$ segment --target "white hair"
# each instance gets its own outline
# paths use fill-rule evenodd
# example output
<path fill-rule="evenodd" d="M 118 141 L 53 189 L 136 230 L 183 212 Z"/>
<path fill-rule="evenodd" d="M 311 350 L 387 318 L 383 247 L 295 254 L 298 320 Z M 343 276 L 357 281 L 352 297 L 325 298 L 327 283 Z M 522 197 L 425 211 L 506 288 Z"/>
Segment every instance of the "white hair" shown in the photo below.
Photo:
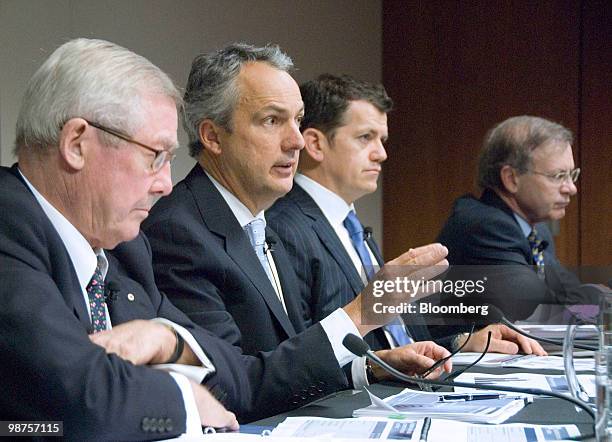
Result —
<path fill-rule="evenodd" d="M 66 121 L 72 118 L 81 117 L 129 134 L 143 124 L 140 103 L 143 97 L 153 95 L 167 96 L 175 102 L 178 110 L 183 106 L 180 93 L 167 75 L 145 58 L 115 44 L 101 40 L 80 38 L 70 41 L 57 48 L 31 78 L 26 89 L 17 121 L 15 149 L 16 154 L 25 149 L 42 149 L 58 145 L 59 132 Z"/>

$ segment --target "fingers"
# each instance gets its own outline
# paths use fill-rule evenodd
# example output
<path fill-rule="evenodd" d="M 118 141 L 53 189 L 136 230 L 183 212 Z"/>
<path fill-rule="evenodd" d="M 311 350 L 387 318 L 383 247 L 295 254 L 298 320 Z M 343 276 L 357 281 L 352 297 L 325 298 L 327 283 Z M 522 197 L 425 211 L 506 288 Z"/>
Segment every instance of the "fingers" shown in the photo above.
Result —
<path fill-rule="evenodd" d="M 518 345 L 513 342 L 501 339 L 492 338 L 489 347 L 488 352 L 496 353 L 511 354 L 518 354 L 519 349 Z M 480 350 L 483 351 L 484 347 Z"/>
<path fill-rule="evenodd" d="M 501 333 L 502 339 L 511 340 L 516 342 L 519 346 L 521 351 L 526 354 L 532 354 L 536 355 L 541 356 L 547 355 L 547 353 L 538 342 L 532 339 L 520 334 L 506 326 L 499 323 L 498 329 Z"/>
<path fill-rule="evenodd" d="M 226 410 L 222 404 L 204 387 L 192 381 L 190 381 L 200 416 L 200 421 L 203 426 L 210 426 L 216 428 L 223 428 L 231 430 L 238 430 L 239 426 L 235 414 Z"/>
<path fill-rule="evenodd" d="M 536 342 L 522 335 L 518 334 L 515 338 L 515 340 L 518 344 L 522 352 L 526 354 L 530 354 L 534 353 L 532 343 Z"/>
<path fill-rule="evenodd" d="M 222 426 L 222 427 L 232 431 L 236 431 L 239 429 L 239 425 L 235 415 L 234 413 L 227 411 L 225 411 L 225 417 L 224 422 L 225 422 Z"/>
<path fill-rule="evenodd" d="M 530 338 L 524 337 L 526 336 L 519 335 L 520 337 L 519 344 L 524 353 L 529 354 L 533 354 L 539 356 L 546 356 L 547 352 L 543 348 L 538 342 Z M 526 348 L 528 345 L 528 351 Z"/>
<path fill-rule="evenodd" d="M 447 255 L 448 251 L 446 247 L 438 243 L 435 243 L 411 249 L 393 260 L 389 262 L 389 264 L 396 265 L 424 265 L 426 266 L 439 264 L 443 264 L 444 259 Z"/>

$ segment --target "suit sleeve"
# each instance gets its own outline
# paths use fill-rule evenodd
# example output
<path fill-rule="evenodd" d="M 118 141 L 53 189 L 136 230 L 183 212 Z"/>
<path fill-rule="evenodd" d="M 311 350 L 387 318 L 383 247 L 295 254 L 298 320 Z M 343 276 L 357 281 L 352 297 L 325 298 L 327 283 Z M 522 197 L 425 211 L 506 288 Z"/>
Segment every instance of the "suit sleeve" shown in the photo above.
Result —
<path fill-rule="evenodd" d="M 146 232 L 155 252 L 154 267 L 158 287 L 172 296 L 172 300 L 193 322 L 206 329 L 192 332 L 197 338 L 213 335 L 223 344 L 212 347 L 213 354 L 204 342 L 202 346 L 217 368 L 218 386 L 215 391 L 227 391 L 225 377 L 240 371 L 244 372 L 247 381 L 238 377 L 244 386 L 238 390 L 230 386 L 230 392 L 222 401 L 230 410 L 235 412 L 241 422 L 248 422 L 302 406 L 316 399 L 346 387 L 347 381 L 335 358 L 325 332 L 319 324 L 281 343 L 271 351 L 244 350 L 240 347 L 241 335 L 237 322 L 246 318 L 235 319 L 226 308 L 226 303 L 237 302 L 218 289 L 232 283 L 219 265 L 219 272 L 211 272 L 206 254 L 201 251 L 210 245 L 192 229 L 175 217 L 160 216 L 156 221 L 147 223 Z M 178 310 L 172 305 L 173 314 Z"/>
<path fill-rule="evenodd" d="M 494 214 L 487 212 L 477 220 L 471 218 L 477 215 L 471 214 L 464 223 L 456 218 L 444 228 L 439 240 L 449 248 L 449 260 L 453 266 L 450 277 L 454 279 L 481 279 L 486 276 L 486 291 L 484 295 L 473 296 L 471 300 L 476 303 L 490 302 L 502 310 L 508 318 L 514 320 L 528 318 L 539 305 L 563 304 L 581 302 L 590 303 L 594 300 L 591 295 L 581 290 L 579 281 L 560 265 L 554 254 L 554 246 L 548 230 L 543 225 L 540 229 L 549 243 L 549 250 L 545 252 L 546 258 L 546 281 L 541 280 L 534 270 L 534 266 L 527 260 L 525 240 L 519 227 L 510 216 L 496 209 Z M 470 300 L 451 297 L 446 298 L 452 302 L 467 302 Z"/>
<path fill-rule="evenodd" d="M 0 408 L 5 418 L 20 420 L 63 420 L 66 437 L 84 441 L 93 435 L 102 439 L 144 439 L 152 436 L 143 430 L 144 418 L 157 424 L 162 422 L 167 431 L 162 434 L 166 437 L 184 432 L 186 416 L 181 394 L 176 382 L 166 373 L 141 366 L 135 366 L 91 343 L 84 327 L 64 301 L 64 296 L 42 266 L 8 255 L 5 250 L 0 255 L 0 298 L 4 301 L 0 317 L 0 352 L 3 356 L 0 373 L 4 386 L 0 401 Z"/>

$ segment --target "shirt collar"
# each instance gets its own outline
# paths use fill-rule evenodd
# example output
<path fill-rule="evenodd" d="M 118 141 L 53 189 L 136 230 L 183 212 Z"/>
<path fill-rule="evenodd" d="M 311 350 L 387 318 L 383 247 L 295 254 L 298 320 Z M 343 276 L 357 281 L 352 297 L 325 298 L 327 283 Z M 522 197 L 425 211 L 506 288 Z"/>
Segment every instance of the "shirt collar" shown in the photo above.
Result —
<path fill-rule="evenodd" d="M 347 204 L 345 200 L 335 193 L 312 179 L 302 174 L 297 174 L 294 181 L 301 186 L 308 195 L 314 200 L 330 223 L 333 226 L 343 225 L 345 219 L 351 210 L 355 211 L 354 204 Z"/>
<path fill-rule="evenodd" d="M 206 171 L 204 171 L 215 187 L 219 192 L 243 229 L 251 222 L 256 219 L 261 219 L 264 223 L 264 228 L 266 225 L 264 211 L 259 212 L 255 217 L 248 208 L 233 194 L 216 180 Z"/>
<path fill-rule="evenodd" d="M 19 171 L 25 182 L 32 192 L 51 223 L 59 235 L 69 255 L 76 273 L 81 288 L 84 292 L 94 273 L 97 266 L 97 256 L 101 256 L 101 272 L 105 279 L 108 269 L 108 262 L 102 249 L 93 250 L 91 246 L 78 230 L 50 203 L 46 200 L 43 196 L 23 174 Z"/>
<path fill-rule="evenodd" d="M 513 214 L 521 229 L 525 237 L 528 237 L 532 230 L 533 229 L 531 225 L 523 218 L 519 215 L 517 213 L 513 212 Z"/>

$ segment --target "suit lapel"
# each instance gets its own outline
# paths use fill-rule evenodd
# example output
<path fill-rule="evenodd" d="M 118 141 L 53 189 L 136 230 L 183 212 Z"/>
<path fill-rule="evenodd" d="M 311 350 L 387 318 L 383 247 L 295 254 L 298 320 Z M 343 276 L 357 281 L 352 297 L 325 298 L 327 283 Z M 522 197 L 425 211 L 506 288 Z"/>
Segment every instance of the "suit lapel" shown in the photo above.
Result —
<path fill-rule="evenodd" d="M 356 297 L 360 293 L 364 286 L 360 276 L 355 267 L 352 261 L 331 225 L 316 203 L 298 184 L 295 184 L 289 196 L 306 216 L 313 220 L 312 228 L 320 239 L 322 244 L 326 247 L 345 275 Z"/>
<path fill-rule="evenodd" d="M 28 195 L 36 206 L 43 214 L 49 225 L 49 250 L 58 251 L 52 255 L 50 264 L 54 279 L 67 305 L 72 308 L 74 314 L 87 330 L 91 327 L 91 323 L 81 288 L 73 264 L 62 240 L 42 209 L 30 189 L 27 185 L 19 171 L 17 162 L 10 168 L 10 172 L 20 181 Z"/>
<path fill-rule="evenodd" d="M 494 207 L 502 211 L 512 219 L 513 225 L 516 231 L 512 235 L 516 238 L 522 238 L 520 243 L 523 255 L 524 255 L 528 263 L 535 265 L 531 251 L 531 247 L 520 226 L 514 215 L 514 213 L 510 207 L 491 189 L 486 188 L 483 192 L 480 199 L 482 203 L 492 207 Z"/>
<path fill-rule="evenodd" d="M 295 335 L 295 330 L 280 302 L 246 235 L 228 205 L 199 165 L 197 164 L 186 179 L 187 185 L 194 196 L 199 211 L 203 221 L 210 231 L 224 239 L 225 251 L 252 283 L 289 337 Z"/>
<path fill-rule="evenodd" d="M 289 257 L 276 233 L 271 228 L 266 228 L 266 239 L 270 238 L 270 242 L 275 245 L 272 249 L 272 253 L 280 281 L 283 292 L 283 297 L 289 318 L 294 330 L 293 334 L 289 334 L 290 337 L 294 335 L 296 331 L 300 332 L 304 330 L 304 324 L 303 309 L 299 297 L 295 297 L 298 292 L 296 278 L 291 266 L 280 264 L 289 262 Z"/>

